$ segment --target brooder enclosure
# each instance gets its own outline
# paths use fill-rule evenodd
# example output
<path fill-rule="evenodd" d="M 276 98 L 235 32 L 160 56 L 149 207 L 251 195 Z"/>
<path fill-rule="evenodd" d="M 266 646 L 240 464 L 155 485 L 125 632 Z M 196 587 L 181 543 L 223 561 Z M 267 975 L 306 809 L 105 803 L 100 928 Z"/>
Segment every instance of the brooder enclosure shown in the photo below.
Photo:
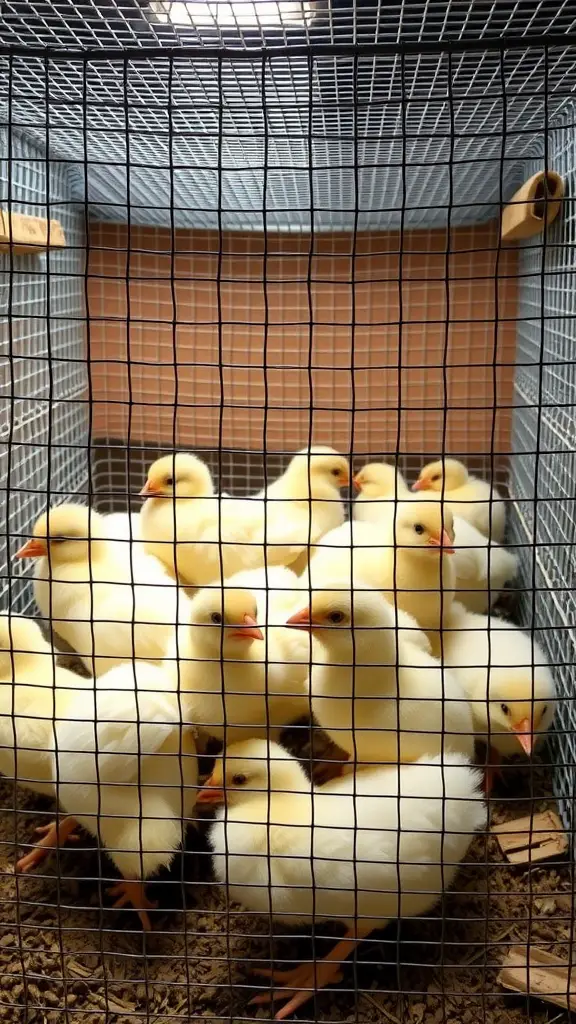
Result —
<path fill-rule="evenodd" d="M 574 524 L 576 520 L 574 237 L 576 19 L 569 4 L 540 1 L 400 3 L 94 0 L 6 0 L 0 32 L 0 902 L 0 1019 L 12 1022 L 140 1022 L 269 1019 L 275 1012 L 315 1021 L 469 1024 L 567 1021 L 573 1009 L 575 690 Z M 257 969 L 296 972 L 264 979 Z"/>

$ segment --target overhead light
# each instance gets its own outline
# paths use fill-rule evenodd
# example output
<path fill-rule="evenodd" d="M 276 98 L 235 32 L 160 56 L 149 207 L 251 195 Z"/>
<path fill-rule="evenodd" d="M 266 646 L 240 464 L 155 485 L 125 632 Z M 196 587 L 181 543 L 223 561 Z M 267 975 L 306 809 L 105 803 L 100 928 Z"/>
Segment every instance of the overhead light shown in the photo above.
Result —
<path fill-rule="evenodd" d="M 159 20 L 178 26 L 210 27 L 219 26 L 236 26 L 240 27 L 259 26 L 263 27 L 298 22 L 303 24 L 309 20 L 313 4 L 304 0 L 241 0 L 202 2 L 195 0 L 152 0 L 150 8 Z"/>

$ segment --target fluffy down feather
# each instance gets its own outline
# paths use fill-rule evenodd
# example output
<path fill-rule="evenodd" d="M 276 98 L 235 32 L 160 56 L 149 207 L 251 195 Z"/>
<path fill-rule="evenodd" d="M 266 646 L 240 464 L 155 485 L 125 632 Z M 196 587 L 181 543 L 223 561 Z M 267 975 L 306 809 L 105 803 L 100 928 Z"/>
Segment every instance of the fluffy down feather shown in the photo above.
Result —
<path fill-rule="evenodd" d="M 506 521 L 506 511 L 505 504 L 497 488 L 485 481 L 471 475 L 464 464 L 454 459 L 443 459 L 426 465 L 422 470 L 417 481 L 413 486 L 414 491 L 425 491 L 428 496 L 439 501 L 449 502 L 455 515 L 465 519 L 486 536 L 499 543 L 504 540 Z"/>
<path fill-rule="evenodd" d="M 255 912 L 291 923 L 335 919 L 347 925 L 346 939 L 338 943 L 324 961 L 300 966 L 287 974 L 275 973 L 275 998 L 289 1000 L 277 1016 L 283 1018 L 312 997 L 314 989 L 341 978 L 339 961 L 348 956 L 357 941 L 393 918 L 426 914 L 439 899 L 445 887 L 450 885 L 475 833 L 486 826 L 486 809 L 479 791 L 479 775 L 461 755 L 451 754 L 406 765 L 367 771 L 333 782 L 312 793 L 300 764 L 277 745 L 254 741 L 229 748 L 201 793 L 200 802 L 217 803 L 224 799 L 210 832 L 216 878 L 227 887 L 231 897 Z M 271 1000 L 270 992 L 258 997 L 260 1004 Z"/>

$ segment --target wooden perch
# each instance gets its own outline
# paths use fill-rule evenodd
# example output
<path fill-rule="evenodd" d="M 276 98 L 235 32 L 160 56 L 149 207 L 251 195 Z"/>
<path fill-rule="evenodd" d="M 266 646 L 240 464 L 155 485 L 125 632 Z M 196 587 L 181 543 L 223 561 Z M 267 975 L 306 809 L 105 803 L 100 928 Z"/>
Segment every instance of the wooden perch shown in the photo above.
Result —
<path fill-rule="evenodd" d="M 541 813 L 507 822 L 493 827 L 491 831 L 495 834 L 501 849 L 508 861 L 514 864 L 530 863 L 564 855 L 568 848 L 568 841 L 560 819 L 554 811 L 548 810 Z"/>
<path fill-rule="evenodd" d="M 513 946 L 509 950 L 497 980 L 506 989 L 540 998 L 572 1012 L 576 1012 L 576 967 L 554 955 L 537 947 L 529 946 L 529 965 L 527 958 L 527 949 L 523 946 Z"/>
<path fill-rule="evenodd" d="M 17 255 L 31 253 L 39 253 L 54 248 L 64 247 L 67 243 L 60 221 L 14 213 L 4 210 L 0 210 L 0 252 L 12 252 Z"/>

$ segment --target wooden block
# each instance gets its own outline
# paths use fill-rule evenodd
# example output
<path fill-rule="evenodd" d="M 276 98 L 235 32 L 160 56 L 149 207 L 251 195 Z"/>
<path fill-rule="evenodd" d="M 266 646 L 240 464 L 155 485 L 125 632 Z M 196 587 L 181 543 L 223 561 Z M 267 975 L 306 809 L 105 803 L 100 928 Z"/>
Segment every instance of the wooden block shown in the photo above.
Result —
<path fill-rule="evenodd" d="M 60 221 L 14 213 L 4 210 L 0 210 L 0 252 L 7 252 L 11 251 L 15 254 L 40 253 L 49 249 L 63 247 L 67 244 Z"/>
<path fill-rule="evenodd" d="M 554 811 L 548 810 L 530 817 L 521 818 L 492 827 L 491 831 L 495 834 L 501 849 L 510 863 L 518 864 L 544 860 L 564 855 L 568 848 L 568 841 L 560 819 Z"/>
<path fill-rule="evenodd" d="M 572 1012 L 576 1012 L 576 966 L 537 947 L 529 946 L 529 962 L 525 946 L 513 946 L 508 951 L 497 980 L 506 989 L 540 998 Z"/>

